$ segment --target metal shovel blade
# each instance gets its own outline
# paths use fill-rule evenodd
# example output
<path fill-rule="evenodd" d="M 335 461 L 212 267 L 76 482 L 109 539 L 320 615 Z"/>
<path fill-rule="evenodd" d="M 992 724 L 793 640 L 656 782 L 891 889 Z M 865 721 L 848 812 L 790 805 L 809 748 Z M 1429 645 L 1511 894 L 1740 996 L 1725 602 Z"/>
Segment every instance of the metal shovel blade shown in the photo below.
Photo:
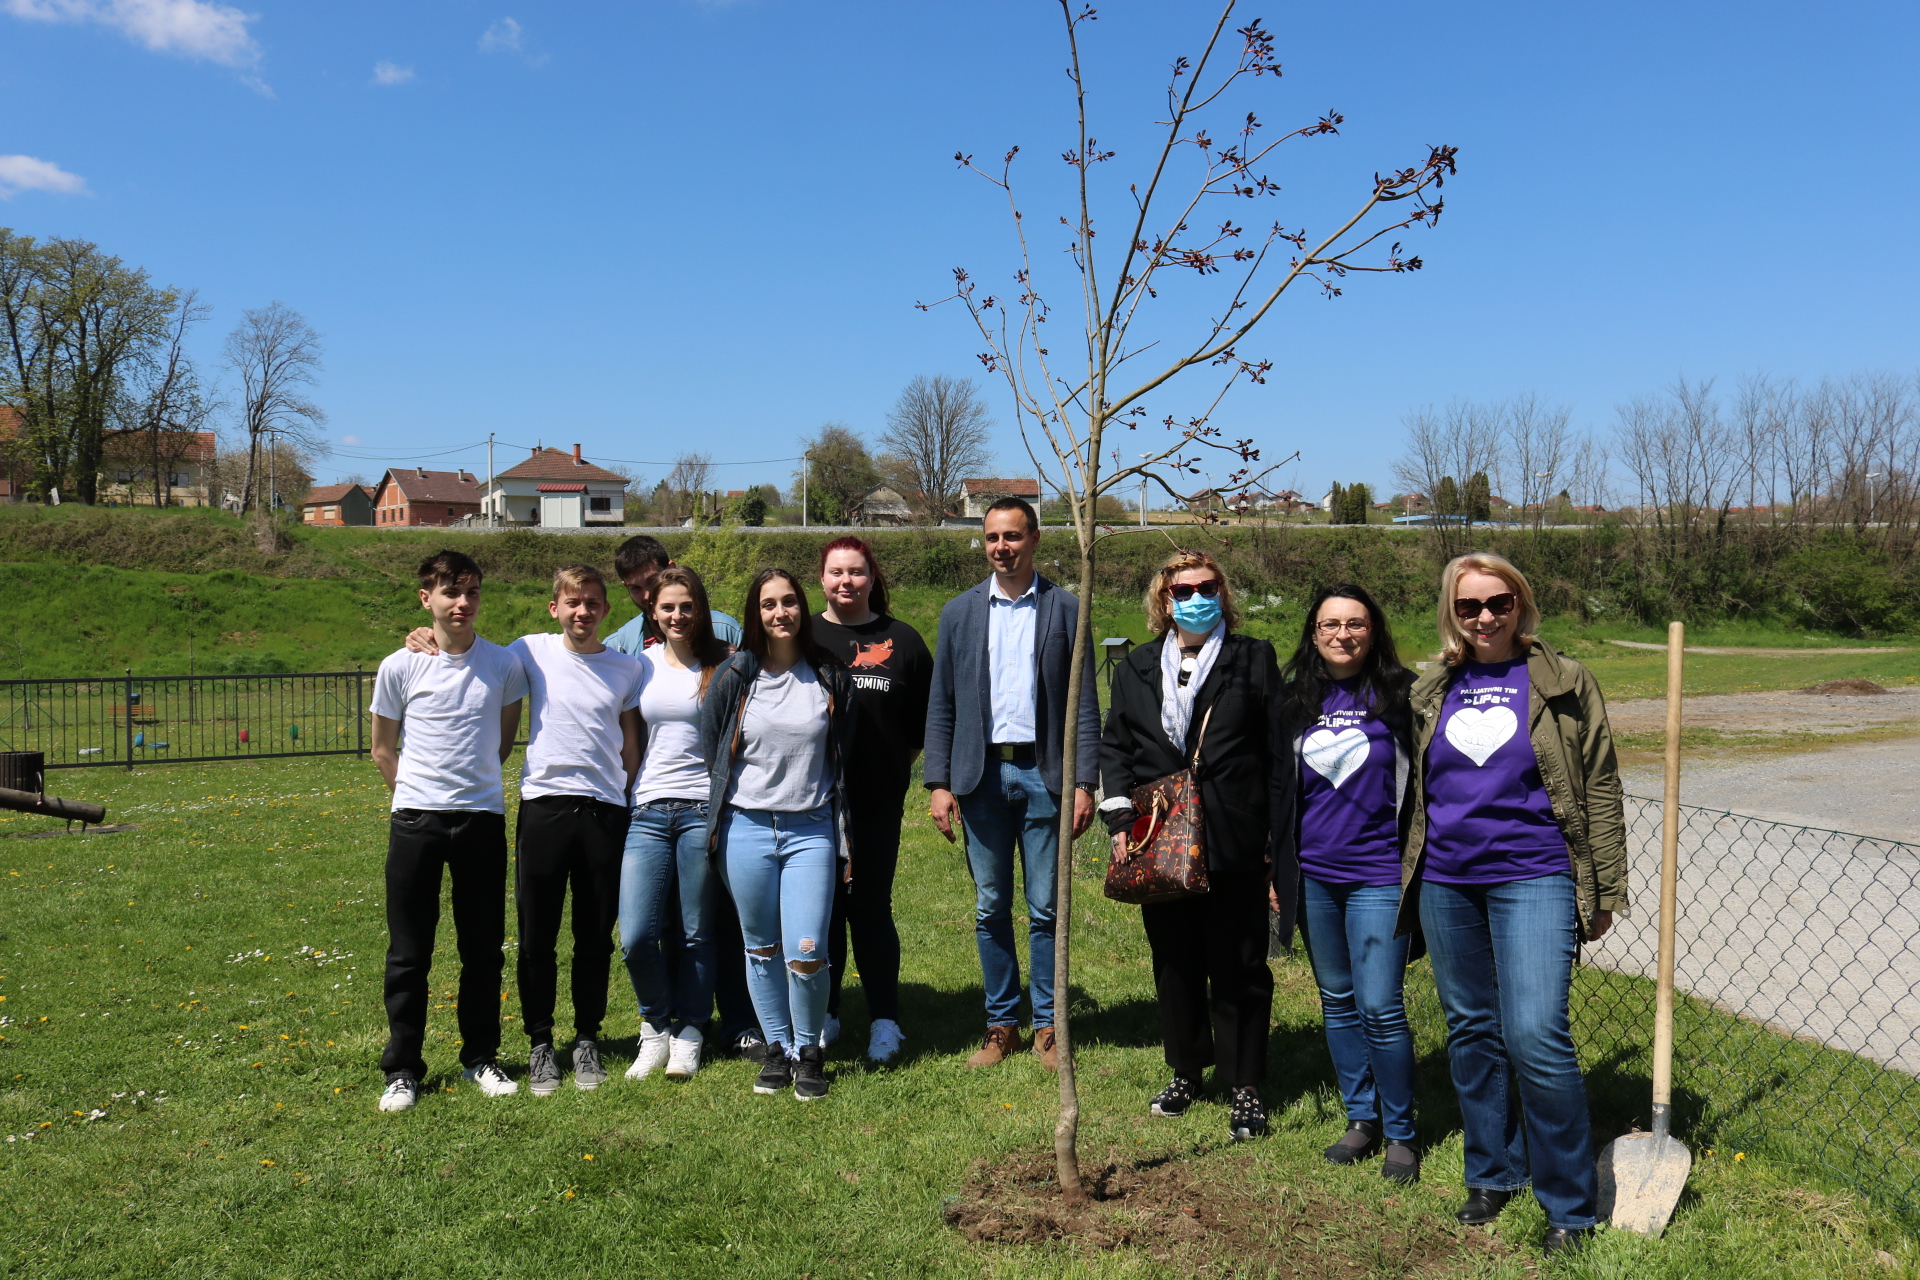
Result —
<path fill-rule="evenodd" d="M 1691 1153 L 1684 1144 L 1667 1134 L 1637 1132 L 1616 1138 L 1604 1148 L 1598 1160 L 1599 1213 L 1615 1227 L 1656 1239 L 1664 1232 L 1684 1188 L 1691 1168 Z"/>

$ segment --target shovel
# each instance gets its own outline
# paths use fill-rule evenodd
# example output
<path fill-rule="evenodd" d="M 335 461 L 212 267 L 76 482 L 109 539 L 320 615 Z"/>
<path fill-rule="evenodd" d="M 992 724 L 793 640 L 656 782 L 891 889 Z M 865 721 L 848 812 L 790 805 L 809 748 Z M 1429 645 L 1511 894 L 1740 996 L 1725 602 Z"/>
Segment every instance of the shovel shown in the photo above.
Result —
<path fill-rule="evenodd" d="M 1683 1190 L 1692 1164 L 1690 1150 L 1670 1134 L 1680 749 L 1684 624 L 1676 621 L 1669 626 L 1665 778 L 1655 1029 L 1652 1072 L 1652 1133 L 1636 1132 L 1614 1139 L 1601 1153 L 1598 1164 L 1600 1212 L 1613 1226 L 1652 1238 L 1661 1236 Z"/>

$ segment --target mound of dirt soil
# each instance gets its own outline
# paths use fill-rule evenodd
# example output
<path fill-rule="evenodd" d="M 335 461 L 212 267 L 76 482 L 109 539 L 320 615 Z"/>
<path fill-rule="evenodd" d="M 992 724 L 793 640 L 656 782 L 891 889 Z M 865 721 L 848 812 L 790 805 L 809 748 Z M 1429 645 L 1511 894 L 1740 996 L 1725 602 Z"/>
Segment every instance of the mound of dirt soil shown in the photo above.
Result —
<path fill-rule="evenodd" d="M 1260 1187 L 1250 1158 L 1110 1160 L 1103 1165 L 1082 1164 L 1091 1204 L 1071 1211 L 1060 1198 L 1051 1155 L 1018 1155 L 995 1167 L 977 1160 L 967 1187 L 944 1207 L 945 1220 L 975 1243 L 1009 1245 L 1058 1243 L 1095 1250 L 1139 1249 L 1157 1261 L 1193 1277 L 1257 1274 L 1320 1280 L 1364 1274 L 1435 1276 L 1478 1273 L 1489 1259 L 1507 1252 L 1495 1238 L 1387 1199 L 1383 1205 L 1338 1196 L 1313 1186 Z"/>
<path fill-rule="evenodd" d="M 1863 696 L 1888 694 L 1889 690 L 1873 682 L 1863 679 L 1837 679 L 1797 691 L 1809 695 L 1836 696 Z"/>

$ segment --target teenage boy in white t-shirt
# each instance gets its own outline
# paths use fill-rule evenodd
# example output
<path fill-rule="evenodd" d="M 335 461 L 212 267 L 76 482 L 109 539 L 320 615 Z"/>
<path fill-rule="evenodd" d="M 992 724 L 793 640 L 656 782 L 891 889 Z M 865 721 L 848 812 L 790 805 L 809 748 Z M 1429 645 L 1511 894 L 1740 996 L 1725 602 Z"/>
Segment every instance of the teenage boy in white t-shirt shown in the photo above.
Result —
<path fill-rule="evenodd" d="M 641 660 L 603 645 L 597 631 L 609 610 L 605 581 L 598 569 L 575 563 L 556 572 L 549 612 L 563 625 L 561 634 L 530 634 L 509 646 L 529 671 L 531 717 L 517 830 L 515 882 L 520 944 L 517 977 L 526 1032 L 531 1040 L 528 1086 L 537 1097 L 552 1093 L 561 1082 L 553 1035 L 558 982 L 556 947 L 569 885 L 573 888 L 571 992 L 575 1029 L 570 1058 L 577 1088 L 590 1091 L 606 1079 L 596 1042 L 606 1013 L 621 867 L 630 817 L 629 797 L 641 760 L 639 703 L 647 669 Z"/>
<path fill-rule="evenodd" d="M 426 1069 L 422 1054 L 430 995 L 429 977 L 439 916 L 442 867 L 450 877 L 456 942 L 460 961 L 458 1019 L 464 1076 L 491 1097 L 513 1094 L 518 1086 L 499 1068 L 499 985 L 504 964 L 505 812 L 501 767 L 512 747 L 529 679 L 518 657 L 474 634 L 483 578 L 477 563 L 461 553 L 444 550 L 419 566 L 420 603 L 431 615 L 435 652 L 400 651 L 381 661 L 372 702 L 374 760 L 393 793 L 385 884 L 390 938 L 383 987 L 391 1034 L 381 1064 L 387 1083 L 378 1105 L 381 1111 L 405 1111 L 414 1107 Z"/>

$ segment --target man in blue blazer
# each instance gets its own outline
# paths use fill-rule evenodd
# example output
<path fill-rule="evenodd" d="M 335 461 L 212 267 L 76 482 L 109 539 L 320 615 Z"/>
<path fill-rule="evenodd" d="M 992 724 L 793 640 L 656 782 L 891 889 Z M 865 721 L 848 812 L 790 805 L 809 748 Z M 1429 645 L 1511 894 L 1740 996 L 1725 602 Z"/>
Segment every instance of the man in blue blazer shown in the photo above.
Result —
<path fill-rule="evenodd" d="M 993 503 L 983 520 L 983 540 L 993 576 L 949 602 L 942 610 L 926 725 L 924 777 L 936 826 L 951 842 L 956 808 L 966 831 L 971 874 L 976 885 L 976 934 L 982 965 L 988 1028 L 981 1048 L 967 1065 L 990 1066 L 1021 1050 L 1019 1015 L 1021 984 L 1012 920 L 1015 847 L 1021 851 L 1029 925 L 1030 990 L 1035 1052 L 1050 1070 L 1058 1069 L 1053 1022 L 1057 839 L 1061 799 L 1066 696 L 1079 601 L 1037 573 L 1034 567 L 1040 524 L 1030 504 L 1010 496 Z M 1073 800 L 1073 830 L 1076 838 L 1092 821 L 1100 729 L 1097 689 L 1091 651 L 1085 655 L 1077 742 L 1078 783 Z"/>

